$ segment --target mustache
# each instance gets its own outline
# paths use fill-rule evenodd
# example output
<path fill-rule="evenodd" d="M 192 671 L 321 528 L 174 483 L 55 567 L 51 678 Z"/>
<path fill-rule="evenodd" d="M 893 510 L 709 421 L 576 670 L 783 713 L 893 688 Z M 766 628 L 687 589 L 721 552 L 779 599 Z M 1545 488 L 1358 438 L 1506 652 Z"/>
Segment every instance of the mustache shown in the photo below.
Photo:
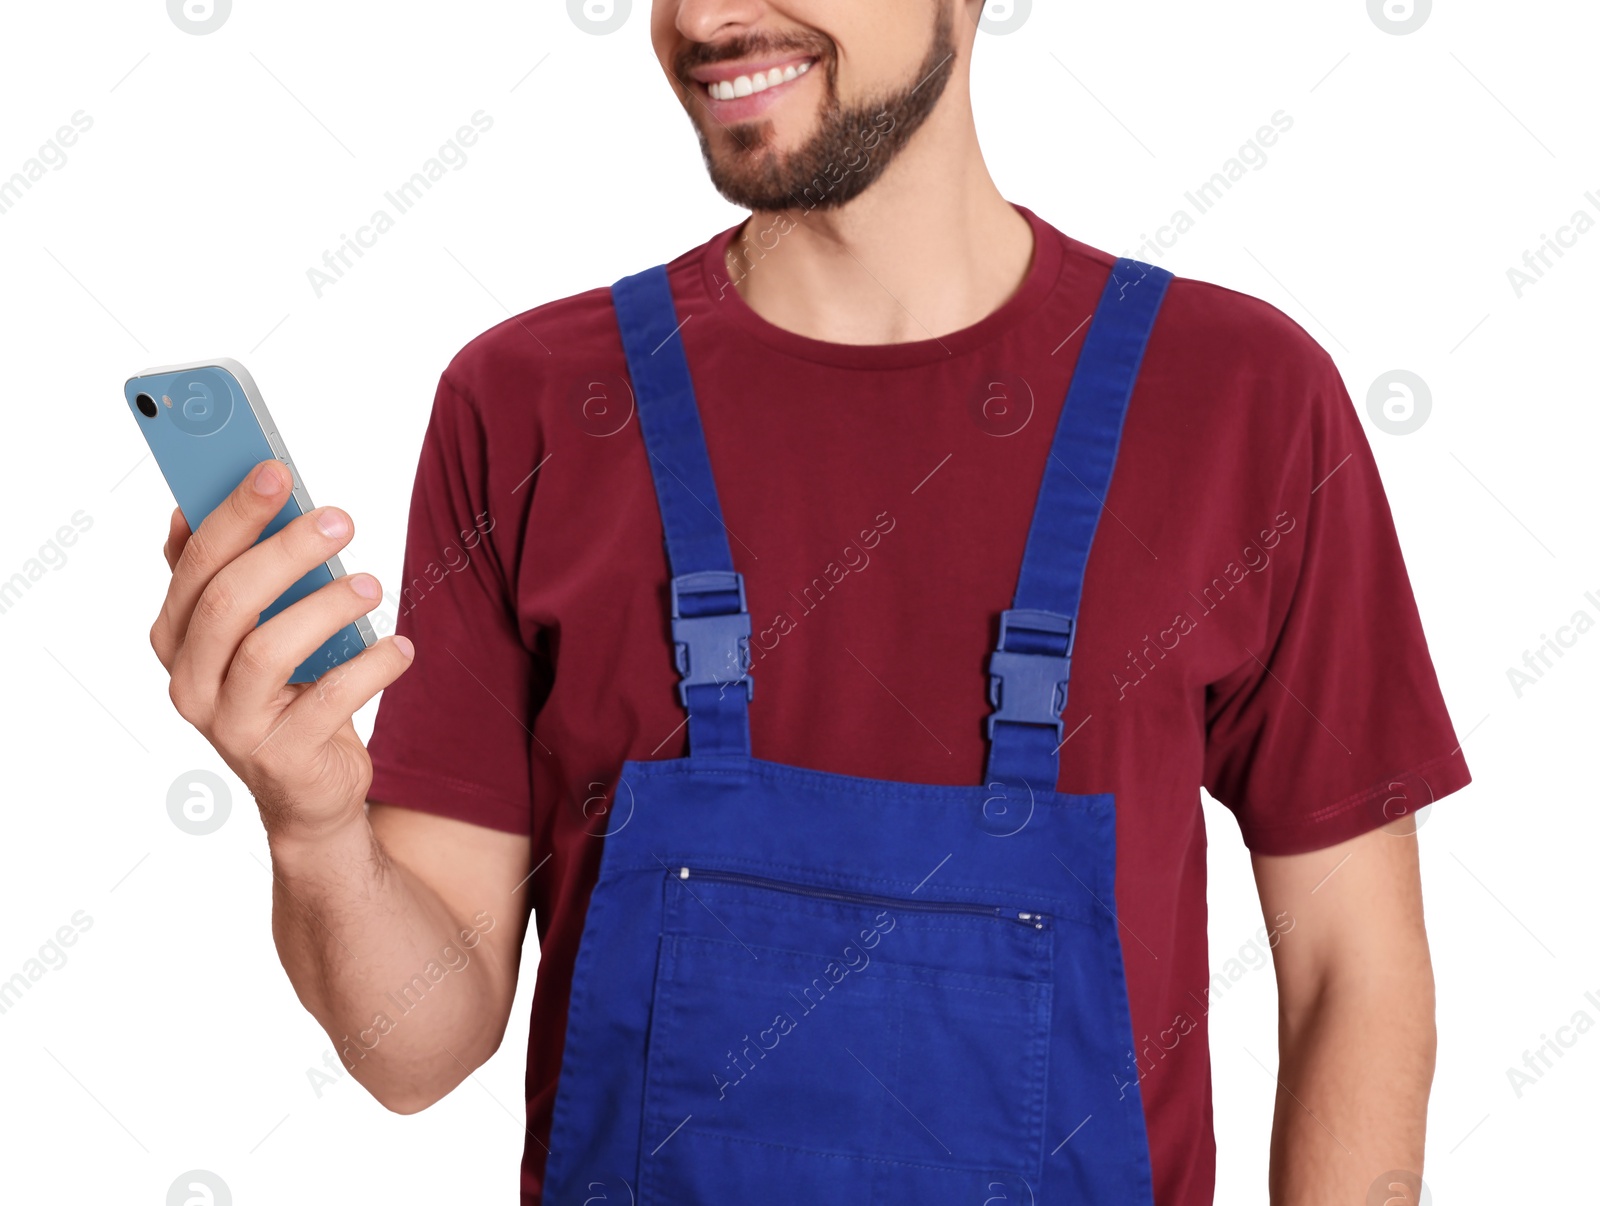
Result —
<path fill-rule="evenodd" d="M 695 43 L 680 52 L 675 61 L 675 69 L 681 77 L 693 69 L 739 59 L 786 55 L 802 55 L 821 59 L 831 52 L 831 41 L 819 36 L 787 35 L 752 33 L 716 43 Z"/>

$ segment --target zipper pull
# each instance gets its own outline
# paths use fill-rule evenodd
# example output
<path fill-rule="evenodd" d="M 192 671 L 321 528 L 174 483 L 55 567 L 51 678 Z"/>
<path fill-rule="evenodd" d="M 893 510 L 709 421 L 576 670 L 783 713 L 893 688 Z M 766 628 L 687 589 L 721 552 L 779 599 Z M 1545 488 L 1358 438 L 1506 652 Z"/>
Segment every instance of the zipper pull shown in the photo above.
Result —
<path fill-rule="evenodd" d="M 1043 929 L 1046 919 L 1046 915 L 1041 913 L 1024 912 L 1020 912 L 1016 914 L 1016 919 L 1021 922 L 1032 925 L 1036 929 Z"/>
<path fill-rule="evenodd" d="M 683 866 L 676 869 L 677 878 L 684 881 L 690 877 L 690 868 L 687 866 Z"/>

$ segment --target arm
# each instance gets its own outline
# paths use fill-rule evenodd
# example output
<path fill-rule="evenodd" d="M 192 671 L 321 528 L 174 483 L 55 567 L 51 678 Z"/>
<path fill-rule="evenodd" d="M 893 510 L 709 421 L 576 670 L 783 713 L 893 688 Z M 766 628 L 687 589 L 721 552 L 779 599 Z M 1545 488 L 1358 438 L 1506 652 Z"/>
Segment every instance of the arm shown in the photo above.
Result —
<path fill-rule="evenodd" d="M 1263 911 L 1269 920 L 1283 913 L 1295 920 L 1273 952 L 1279 997 L 1279 1082 L 1271 1149 L 1270 1189 L 1273 1206 L 1318 1206 L 1364 1202 L 1380 1175 L 1399 1169 L 1421 1176 L 1427 1103 L 1435 1060 L 1434 985 L 1424 925 L 1414 819 L 1407 817 L 1349 841 L 1307 854 L 1253 859 Z"/>
<path fill-rule="evenodd" d="M 335 632 L 376 605 L 382 590 L 370 575 L 346 575 L 258 625 L 259 613 L 296 580 L 343 548 L 354 533 L 348 515 L 321 507 L 255 543 L 290 494 L 287 470 L 270 460 L 261 465 L 192 533 L 175 510 L 164 552 L 173 576 L 149 639 L 171 679 L 169 693 L 179 713 L 199 730 L 252 791 L 267 832 L 274 870 L 273 932 L 281 958 L 300 999 L 332 1038 L 346 1066 L 385 1106 L 405 1113 L 421 1109 L 447 1092 L 496 1049 L 509 1017 L 525 920 L 524 884 L 529 868 L 529 840 L 450 820 L 365 804 L 373 767 L 350 717 L 410 666 L 410 643 L 387 637 L 312 684 L 289 684 L 293 669 Z"/>
<path fill-rule="evenodd" d="M 383 1106 L 400 1113 L 416 1113 L 444 1096 L 497 1051 L 511 1014 L 526 920 L 526 881 L 531 864 L 528 838 L 444 817 L 375 803 L 344 830 L 308 841 L 270 837 L 274 876 L 273 933 L 281 961 L 302 1003 L 328 1034 L 343 1065 Z"/>

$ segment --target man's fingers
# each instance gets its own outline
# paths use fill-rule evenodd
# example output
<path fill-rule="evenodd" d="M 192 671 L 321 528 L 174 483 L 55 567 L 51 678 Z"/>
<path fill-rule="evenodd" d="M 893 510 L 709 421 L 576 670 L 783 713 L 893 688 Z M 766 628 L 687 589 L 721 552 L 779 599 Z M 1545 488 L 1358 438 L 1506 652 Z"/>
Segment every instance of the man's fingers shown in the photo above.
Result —
<path fill-rule="evenodd" d="M 173 564 L 173 578 L 151 634 L 152 645 L 169 671 L 188 630 L 193 610 L 201 594 L 222 567 L 253 545 L 261 532 L 286 502 L 291 486 L 287 468 L 274 460 L 259 463 L 187 539 Z"/>
<path fill-rule="evenodd" d="M 174 507 L 169 523 L 169 531 L 163 550 L 164 555 L 170 570 L 175 568 L 183 548 L 191 534 L 188 524 L 179 507 Z"/>
<path fill-rule="evenodd" d="M 271 706 L 295 669 L 333 635 L 378 606 L 382 598 L 382 587 L 371 574 L 359 573 L 339 578 L 294 604 L 244 636 L 227 669 L 217 710 L 217 723 L 220 729 L 237 717 L 243 724 L 271 711 Z"/>
<path fill-rule="evenodd" d="M 333 556 L 349 542 L 354 530 L 349 516 L 337 508 L 322 507 L 294 519 L 279 532 L 232 557 L 215 574 L 194 603 L 183 646 L 174 664 L 174 678 L 184 687 L 215 698 L 244 639 L 256 628 L 260 614 L 300 578 Z"/>
<path fill-rule="evenodd" d="M 402 636 L 391 636 L 383 639 L 354 658 L 336 667 L 307 687 L 284 715 L 304 741 L 323 744 L 332 739 L 358 710 L 403 673 L 412 663 L 412 643 Z"/>

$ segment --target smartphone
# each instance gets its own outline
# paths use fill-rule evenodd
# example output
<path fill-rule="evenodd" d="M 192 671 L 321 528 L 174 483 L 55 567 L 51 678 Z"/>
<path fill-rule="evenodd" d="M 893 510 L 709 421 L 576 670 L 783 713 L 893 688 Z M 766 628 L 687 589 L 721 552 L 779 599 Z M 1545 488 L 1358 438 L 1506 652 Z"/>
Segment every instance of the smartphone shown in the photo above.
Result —
<path fill-rule="evenodd" d="M 252 377 L 238 361 L 222 358 L 145 370 L 125 382 L 125 400 L 192 531 L 228 496 L 260 461 L 276 458 L 290 469 L 293 488 L 290 498 L 257 540 L 265 540 L 314 506 Z M 311 682 L 375 643 L 376 637 L 364 615 L 337 633 L 296 668 L 290 683 Z M 261 623 L 345 573 L 337 555 L 304 575 L 259 615 Z"/>

